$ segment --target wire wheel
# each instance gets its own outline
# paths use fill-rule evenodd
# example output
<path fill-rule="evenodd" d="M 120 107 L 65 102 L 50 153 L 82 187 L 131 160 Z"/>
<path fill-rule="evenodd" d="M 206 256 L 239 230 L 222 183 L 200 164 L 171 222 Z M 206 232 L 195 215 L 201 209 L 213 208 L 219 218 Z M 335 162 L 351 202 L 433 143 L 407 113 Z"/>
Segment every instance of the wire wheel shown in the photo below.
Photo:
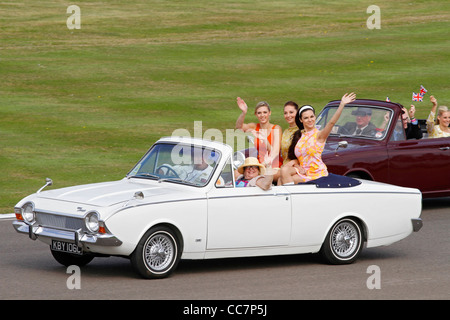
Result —
<path fill-rule="evenodd" d="M 331 247 L 334 253 L 339 257 L 346 258 L 352 255 L 358 249 L 358 245 L 360 241 L 359 229 L 357 229 L 353 223 L 347 222 L 342 222 L 335 227 L 331 235 Z"/>
<path fill-rule="evenodd" d="M 136 272 L 141 276 L 149 279 L 168 277 L 174 270 L 176 268 L 181 256 L 181 239 L 177 237 L 175 232 L 170 228 L 163 226 L 156 226 L 147 231 L 141 239 L 131 257 L 131 263 Z"/>
<path fill-rule="evenodd" d="M 154 272 L 160 272 L 164 270 L 170 266 L 174 259 L 175 254 L 176 250 L 176 246 L 175 241 L 171 235 L 165 232 L 161 232 L 154 235 L 148 239 L 144 246 L 143 254 L 144 256 L 144 260 L 149 269 L 150 269 Z"/>
<path fill-rule="evenodd" d="M 363 239 L 361 229 L 359 223 L 355 220 L 351 218 L 345 218 L 340 220 L 332 227 L 327 236 L 320 251 L 326 261 L 332 264 L 348 264 L 354 262 L 362 249 Z"/>

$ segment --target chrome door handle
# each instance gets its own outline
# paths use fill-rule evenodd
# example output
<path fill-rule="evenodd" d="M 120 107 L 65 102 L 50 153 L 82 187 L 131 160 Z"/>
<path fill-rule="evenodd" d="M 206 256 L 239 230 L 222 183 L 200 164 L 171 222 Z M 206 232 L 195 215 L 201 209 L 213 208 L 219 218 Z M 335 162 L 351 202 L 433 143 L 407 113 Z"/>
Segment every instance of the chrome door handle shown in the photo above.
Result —
<path fill-rule="evenodd" d="M 449 146 L 445 147 L 441 147 L 438 149 L 443 150 L 449 150 L 450 148 Z"/>

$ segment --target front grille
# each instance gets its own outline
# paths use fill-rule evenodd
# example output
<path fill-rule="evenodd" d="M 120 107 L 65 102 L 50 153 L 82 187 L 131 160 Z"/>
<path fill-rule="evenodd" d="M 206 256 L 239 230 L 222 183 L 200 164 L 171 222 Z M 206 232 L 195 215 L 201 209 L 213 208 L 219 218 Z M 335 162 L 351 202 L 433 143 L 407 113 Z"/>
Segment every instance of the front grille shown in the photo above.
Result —
<path fill-rule="evenodd" d="M 82 218 L 78 218 L 59 215 L 41 212 L 36 212 L 36 220 L 37 224 L 44 226 L 59 228 L 64 229 L 77 230 L 81 228 L 85 232 L 85 226 L 84 222 Z"/>

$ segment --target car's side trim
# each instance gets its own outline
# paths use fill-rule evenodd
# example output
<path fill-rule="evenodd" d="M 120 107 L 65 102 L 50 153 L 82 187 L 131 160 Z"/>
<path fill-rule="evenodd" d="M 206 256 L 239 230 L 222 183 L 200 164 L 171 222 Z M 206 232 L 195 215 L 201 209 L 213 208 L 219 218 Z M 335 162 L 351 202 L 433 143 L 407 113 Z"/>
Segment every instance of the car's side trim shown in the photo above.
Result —
<path fill-rule="evenodd" d="M 343 191 L 341 192 L 293 192 L 289 194 L 294 195 L 308 195 L 315 194 L 313 195 L 333 194 L 418 194 L 417 192 L 399 191 Z"/>
<path fill-rule="evenodd" d="M 396 194 L 417 194 L 416 192 L 400 191 L 394 191 L 396 192 L 388 191 L 347 191 L 331 192 L 327 191 L 321 192 L 304 192 L 301 191 L 297 192 L 288 192 L 276 193 L 264 194 L 242 195 L 217 196 L 209 197 L 207 199 L 211 199 L 234 198 L 252 197 L 269 196 L 279 196 L 302 195 L 313 195 L 334 194 L 378 194 L 382 193 L 389 194 L 395 193 Z"/>
<path fill-rule="evenodd" d="M 127 209 L 149 205 L 175 202 L 192 201 L 202 200 L 219 199 L 227 198 L 229 199 L 234 198 L 257 197 L 279 196 L 302 195 L 307 195 L 338 194 L 375 194 L 379 194 L 381 193 L 390 194 L 394 193 L 399 194 L 417 194 L 417 192 L 401 191 L 356 191 L 348 191 L 330 192 L 332 191 L 314 192 L 309 191 L 307 192 L 302 191 L 294 192 L 286 192 L 261 194 L 228 195 L 224 196 L 217 196 L 188 199 L 167 200 L 154 202 L 150 202 L 141 204 L 127 206 L 119 209 L 114 214 Z"/>
<path fill-rule="evenodd" d="M 228 198 L 226 199 L 236 198 L 255 197 L 263 197 L 281 195 L 279 196 L 284 195 L 288 196 L 291 194 L 289 193 L 281 193 L 277 194 L 271 193 L 269 194 L 261 194 L 243 195 L 238 195 L 222 196 L 218 196 L 208 197 L 208 200 L 213 199 L 219 199 Z"/>
<path fill-rule="evenodd" d="M 108 217 L 106 220 L 108 219 L 112 216 L 122 211 L 133 208 L 150 205 L 168 203 L 175 202 L 194 201 L 203 200 L 207 200 L 206 195 L 205 197 L 197 198 L 184 199 L 168 200 L 158 201 L 152 202 L 148 202 L 140 204 L 129 205 L 121 208 L 119 209 L 109 216 Z"/>

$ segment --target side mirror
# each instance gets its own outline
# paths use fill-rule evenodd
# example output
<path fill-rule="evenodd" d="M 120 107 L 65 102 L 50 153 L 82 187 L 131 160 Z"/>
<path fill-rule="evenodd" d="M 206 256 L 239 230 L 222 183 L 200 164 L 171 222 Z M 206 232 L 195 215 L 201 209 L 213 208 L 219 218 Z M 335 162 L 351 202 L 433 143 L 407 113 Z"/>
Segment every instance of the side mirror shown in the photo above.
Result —
<path fill-rule="evenodd" d="M 338 149 L 341 148 L 347 148 L 348 146 L 348 142 L 346 141 L 340 141 L 338 144 L 338 145 L 335 150 L 335 154 L 337 154 Z"/>
<path fill-rule="evenodd" d="M 129 199 L 128 201 L 124 203 L 123 207 L 127 207 L 130 203 L 131 201 L 136 200 L 142 200 L 144 199 L 144 195 L 142 191 L 138 191 L 134 193 L 133 198 Z"/>
<path fill-rule="evenodd" d="M 46 182 L 45 185 L 40 188 L 37 192 L 38 193 L 40 193 L 45 187 L 50 186 L 54 183 L 53 182 L 52 179 L 48 178 L 46 178 Z"/>

